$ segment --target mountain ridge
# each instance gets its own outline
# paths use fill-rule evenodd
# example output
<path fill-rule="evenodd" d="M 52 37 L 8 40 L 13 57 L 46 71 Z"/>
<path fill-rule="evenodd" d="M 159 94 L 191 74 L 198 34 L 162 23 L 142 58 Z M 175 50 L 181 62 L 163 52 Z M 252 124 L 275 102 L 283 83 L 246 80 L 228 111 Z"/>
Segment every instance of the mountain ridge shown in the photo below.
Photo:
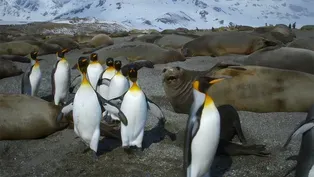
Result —
<path fill-rule="evenodd" d="M 291 0 L 263 0 L 263 2 L 259 0 L 216 0 L 212 1 L 200 0 L 149 0 L 79 0 L 0 0 L 0 19 L 3 23 L 7 21 L 15 22 L 22 21 L 30 22 L 35 21 L 59 21 L 67 18 L 80 17 L 78 18 L 93 17 L 100 20 L 117 22 L 131 28 L 146 29 L 151 28 L 160 29 L 184 27 L 189 29 L 202 28 L 208 28 L 226 25 L 230 23 L 242 25 L 259 26 L 266 24 L 277 24 L 282 23 L 287 24 L 296 22 L 297 26 L 313 23 L 314 19 L 314 10 L 309 7 L 314 7 L 314 0 L 301 0 L 298 2 Z"/>

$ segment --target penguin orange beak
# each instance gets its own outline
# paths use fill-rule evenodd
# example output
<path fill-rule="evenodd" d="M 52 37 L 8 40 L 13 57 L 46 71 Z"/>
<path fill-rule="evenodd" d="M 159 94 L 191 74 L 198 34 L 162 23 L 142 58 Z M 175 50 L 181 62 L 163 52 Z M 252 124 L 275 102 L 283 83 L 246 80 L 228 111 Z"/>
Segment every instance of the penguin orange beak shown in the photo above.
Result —
<path fill-rule="evenodd" d="M 225 79 L 226 78 L 218 78 L 220 79 L 216 79 L 209 82 L 211 85 L 212 85 L 221 81 Z"/>
<path fill-rule="evenodd" d="M 67 48 L 64 49 L 60 52 L 64 53 L 69 52 L 69 49 Z"/>

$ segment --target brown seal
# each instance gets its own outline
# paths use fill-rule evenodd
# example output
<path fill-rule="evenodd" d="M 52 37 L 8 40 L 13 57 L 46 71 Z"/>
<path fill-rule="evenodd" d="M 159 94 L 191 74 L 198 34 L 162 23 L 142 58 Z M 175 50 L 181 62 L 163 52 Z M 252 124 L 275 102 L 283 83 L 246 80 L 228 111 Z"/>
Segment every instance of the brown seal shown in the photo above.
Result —
<path fill-rule="evenodd" d="M 100 64 L 104 64 L 106 58 L 110 57 L 114 58 L 122 56 L 127 57 L 129 61 L 145 60 L 153 62 L 155 64 L 161 64 L 178 61 L 185 61 L 184 55 L 183 57 L 180 52 L 173 50 L 167 50 L 160 47 L 154 44 L 142 42 L 125 42 L 120 44 L 116 44 L 106 47 L 105 47 L 93 52 L 98 53 L 99 59 Z"/>
<path fill-rule="evenodd" d="M 71 108 L 67 108 L 68 111 L 65 111 L 65 115 L 60 112 L 64 112 L 62 107 L 57 106 L 52 103 L 39 98 L 21 94 L 0 94 L 0 114 L 3 116 L 0 116 L 0 140 L 13 140 L 30 139 L 34 139 L 43 138 L 56 132 L 64 129 L 70 125 L 70 127 L 73 126 L 72 114 L 68 114 L 71 110 Z M 110 126 L 104 123 L 101 123 L 100 126 L 101 135 L 103 136 L 120 139 L 120 131 L 116 127 Z M 57 121 L 58 116 L 61 118 Z"/>
<path fill-rule="evenodd" d="M 314 95 L 312 94 L 314 87 L 314 75 L 296 71 L 278 69 L 256 66 L 232 66 L 218 64 L 210 70 L 206 71 L 191 71 L 178 67 L 169 67 L 164 69 L 163 82 L 164 90 L 175 112 L 182 113 L 188 113 L 191 105 L 193 101 L 192 88 L 191 84 L 195 77 L 199 75 L 214 76 L 212 77 L 227 76 L 232 77 L 214 85 L 208 90 L 209 95 L 211 95 L 217 106 L 228 104 L 234 106 L 237 110 L 257 112 L 306 112 L 313 103 L 314 105 Z"/>
<path fill-rule="evenodd" d="M 303 38 L 295 39 L 295 40 L 287 44 L 287 47 L 301 48 L 305 49 L 312 50 L 314 51 L 314 37 L 312 36 L 313 37 Z"/>
<path fill-rule="evenodd" d="M 252 34 L 245 32 L 228 31 L 226 32 L 222 32 L 214 33 L 202 36 L 184 44 L 181 50 L 182 54 L 187 57 L 198 56 L 212 56 L 212 57 L 225 55 L 232 54 L 243 54 L 247 55 L 265 47 L 277 45 L 277 43 L 266 39 L 257 35 Z"/>
<path fill-rule="evenodd" d="M 247 65 L 252 65 L 269 67 L 274 68 L 292 70 L 304 72 L 312 74 L 314 74 L 314 51 L 299 48 L 285 47 L 276 46 L 272 47 L 268 47 L 264 49 L 262 49 L 249 55 L 244 57 L 243 61 L 241 61 L 242 64 Z"/>
<path fill-rule="evenodd" d="M 5 60 L 0 58 L 0 79 L 6 78 L 9 77 L 21 75 L 23 73 L 24 73 L 21 69 L 17 67 L 15 63 L 9 60 Z"/>

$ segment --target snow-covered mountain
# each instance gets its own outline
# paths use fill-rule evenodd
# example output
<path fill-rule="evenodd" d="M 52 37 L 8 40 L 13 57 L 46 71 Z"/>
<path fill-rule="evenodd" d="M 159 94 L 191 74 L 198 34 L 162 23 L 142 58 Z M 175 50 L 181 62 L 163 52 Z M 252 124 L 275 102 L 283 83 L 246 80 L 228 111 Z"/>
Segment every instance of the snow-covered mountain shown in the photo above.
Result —
<path fill-rule="evenodd" d="M 314 24 L 314 0 L 0 0 L 0 18 L 3 23 L 10 21 L 16 23 L 19 21 L 37 21 L 58 20 L 70 17 L 93 17 L 101 20 L 115 22 L 126 25 L 131 28 L 145 29 L 152 28 L 159 29 L 183 27 L 188 28 L 208 28 L 228 25 L 231 22 L 235 24 L 257 26 L 264 25 L 265 23 L 272 24 L 284 23 L 285 24 L 296 22 L 297 27 L 307 24 Z"/>

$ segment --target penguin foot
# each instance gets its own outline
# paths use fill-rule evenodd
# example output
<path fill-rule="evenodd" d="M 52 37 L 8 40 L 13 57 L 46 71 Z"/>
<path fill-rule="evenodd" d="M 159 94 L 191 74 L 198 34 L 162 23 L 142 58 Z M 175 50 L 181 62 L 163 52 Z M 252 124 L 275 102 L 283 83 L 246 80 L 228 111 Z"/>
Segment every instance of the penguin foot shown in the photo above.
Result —
<path fill-rule="evenodd" d="M 253 144 L 255 145 L 250 145 L 246 146 L 244 152 L 245 150 L 247 154 L 254 155 L 258 156 L 265 157 L 271 154 L 270 153 L 270 152 L 266 150 L 266 145 L 257 145 Z"/>
<path fill-rule="evenodd" d="M 96 151 L 95 153 L 93 150 L 92 155 L 94 161 L 98 161 L 99 160 L 99 156 L 98 158 Z"/>
<path fill-rule="evenodd" d="M 124 152 L 130 155 L 131 153 L 132 155 L 132 149 L 129 147 L 124 147 Z"/>

